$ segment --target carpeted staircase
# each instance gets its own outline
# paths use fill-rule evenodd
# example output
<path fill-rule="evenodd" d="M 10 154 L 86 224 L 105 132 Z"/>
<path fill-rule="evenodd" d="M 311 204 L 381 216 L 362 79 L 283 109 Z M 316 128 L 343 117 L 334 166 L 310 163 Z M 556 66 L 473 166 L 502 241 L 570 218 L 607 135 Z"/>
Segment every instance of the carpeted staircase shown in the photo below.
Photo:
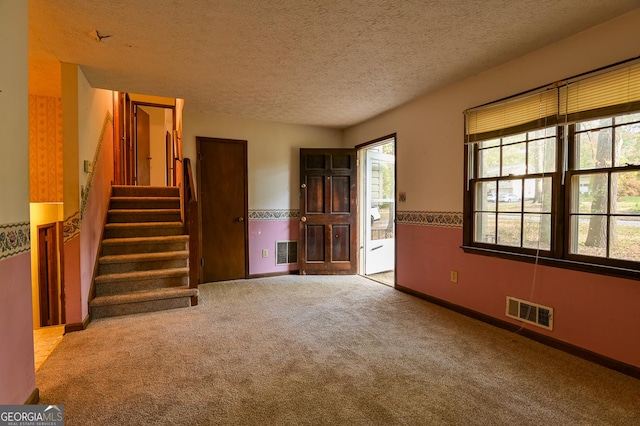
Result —
<path fill-rule="evenodd" d="M 184 227 L 181 220 L 179 187 L 113 186 L 113 190 L 99 258 L 98 270 L 94 282 L 95 296 L 90 305 L 92 318 L 98 318 L 178 308 L 191 306 L 191 298 L 198 295 L 198 289 L 189 288 L 188 249 L 189 236 L 184 234 Z"/>

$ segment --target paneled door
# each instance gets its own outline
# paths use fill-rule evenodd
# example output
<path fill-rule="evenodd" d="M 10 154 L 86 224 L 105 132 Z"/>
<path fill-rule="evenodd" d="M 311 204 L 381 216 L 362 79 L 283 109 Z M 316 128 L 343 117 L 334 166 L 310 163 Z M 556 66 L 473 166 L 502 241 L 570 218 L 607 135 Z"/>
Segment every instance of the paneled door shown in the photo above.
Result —
<path fill-rule="evenodd" d="M 352 149 L 300 149 L 300 175 L 301 207 L 300 230 L 300 274 L 355 274 L 357 270 L 357 174 L 356 151 Z"/>

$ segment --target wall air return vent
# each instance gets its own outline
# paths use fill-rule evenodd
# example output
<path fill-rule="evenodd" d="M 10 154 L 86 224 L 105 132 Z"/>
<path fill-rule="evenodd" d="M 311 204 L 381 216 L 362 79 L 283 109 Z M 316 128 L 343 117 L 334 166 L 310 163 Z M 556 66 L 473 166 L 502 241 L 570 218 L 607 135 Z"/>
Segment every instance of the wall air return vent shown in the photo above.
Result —
<path fill-rule="evenodd" d="M 276 241 L 276 265 L 298 264 L 298 241 Z"/>
<path fill-rule="evenodd" d="M 553 330 L 553 308 L 537 304 L 512 297 L 507 296 L 506 303 L 506 315 L 509 317 L 550 330 Z"/>

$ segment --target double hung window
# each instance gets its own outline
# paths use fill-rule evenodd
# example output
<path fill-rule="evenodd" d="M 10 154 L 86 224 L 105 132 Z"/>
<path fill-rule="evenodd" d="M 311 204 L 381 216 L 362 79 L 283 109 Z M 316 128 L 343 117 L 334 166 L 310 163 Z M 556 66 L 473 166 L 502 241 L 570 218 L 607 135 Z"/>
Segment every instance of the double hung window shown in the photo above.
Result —
<path fill-rule="evenodd" d="M 476 108 L 465 112 L 466 138 L 466 175 L 464 225 L 464 246 L 468 251 L 502 255 L 513 255 L 521 259 L 542 258 L 553 263 L 569 265 L 590 265 L 590 269 L 640 271 L 640 62 L 636 61 L 548 86 L 536 91 Z"/>

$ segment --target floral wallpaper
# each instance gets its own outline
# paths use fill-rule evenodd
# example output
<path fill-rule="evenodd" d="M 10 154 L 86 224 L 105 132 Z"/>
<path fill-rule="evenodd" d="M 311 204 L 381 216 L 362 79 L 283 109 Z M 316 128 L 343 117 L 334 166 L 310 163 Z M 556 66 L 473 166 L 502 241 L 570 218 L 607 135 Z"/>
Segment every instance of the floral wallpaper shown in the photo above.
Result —
<path fill-rule="evenodd" d="M 0 225 L 0 259 L 4 259 L 30 250 L 30 225 L 28 222 Z"/>
<path fill-rule="evenodd" d="M 30 95 L 29 100 L 29 133 L 30 201 L 35 202 L 63 202 L 63 155 L 62 132 L 62 98 Z"/>

